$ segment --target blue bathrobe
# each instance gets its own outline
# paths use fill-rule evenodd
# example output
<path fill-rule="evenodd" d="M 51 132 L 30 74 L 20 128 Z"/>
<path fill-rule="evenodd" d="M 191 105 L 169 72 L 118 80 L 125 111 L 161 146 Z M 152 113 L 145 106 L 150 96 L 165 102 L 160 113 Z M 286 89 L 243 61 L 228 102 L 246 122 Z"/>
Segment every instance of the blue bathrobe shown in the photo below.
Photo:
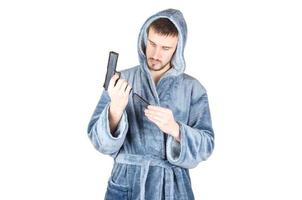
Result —
<path fill-rule="evenodd" d="M 122 116 L 115 133 L 110 133 L 108 117 L 108 110 L 110 103 L 108 92 L 104 90 L 89 124 L 88 129 L 88 135 L 95 148 L 102 153 L 112 156 L 115 161 L 109 181 L 105 199 L 121 200 L 126 199 L 146 199 L 150 200 L 173 199 L 190 200 L 194 199 L 188 168 L 194 168 L 202 161 L 207 159 L 212 153 L 214 146 L 214 135 L 212 127 L 207 94 L 205 88 L 194 78 L 184 73 L 185 67 L 185 61 L 183 55 L 187 32 L 186 23 L 181 12 L 173 9 L 168 9 L 157 13 L 149 18 L 143 25 L 139 34 L 138 43 L 139 65 L 125 70 L 121 71 L 121 77 L 127 80 L 132 87 L 134 92 L 146 99 L 150 104 L 167 108 L 172 110 L 174 118 L 180 127 L 180 142 L 176 141 L 173 137 L 164 133 L 144 115 L 144 105 L 130 95 L 128 104 Z M 156 85 L 153 80 L 147 66 L 145 53 L 147 37 L 147 28 L 156 18 L 167 18 L 174 23 L 179 33 L 179 39 L 176 51 L 172 59 L 172 68 L 161 77 Z"/>

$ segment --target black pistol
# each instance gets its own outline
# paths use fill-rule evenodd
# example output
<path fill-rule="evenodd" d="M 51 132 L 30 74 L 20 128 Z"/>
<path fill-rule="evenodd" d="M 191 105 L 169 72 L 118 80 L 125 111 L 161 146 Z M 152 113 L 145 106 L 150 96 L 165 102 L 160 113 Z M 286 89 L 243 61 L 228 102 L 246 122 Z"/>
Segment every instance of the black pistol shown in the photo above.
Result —
<path fill-rule="evenodd" d="M 116 69 L 118 57 L 119 54 L 115 52 L 111 51 L 109 53 L 109 57 L 107 66 L 107 70 L 105 80 L 103 87 L 104 87 L 106 91 L 107 90 L 109 85 L 110 80 L 115 73 L 116 73 Z"/>
<path fill-rule="evenodd" d="M 117 63 L 119 54 L 115 52 L 111 51 L 109 53 L 109 57 L 107 66 L 107 70 L 105 80 L 103 87 L 106 89 L 104 90 L 108 90 L 108 87 L 110 80 L 115 73 L 120 73 L 116 71 Z M 147 108 L 148 105 L 151 105 L 146 100 L 136 93 L 133 92 L 133 97 L 136 102 L 141 104 L 144 108 Z M 131 89 L 130 94 L 132 91 Z"/>

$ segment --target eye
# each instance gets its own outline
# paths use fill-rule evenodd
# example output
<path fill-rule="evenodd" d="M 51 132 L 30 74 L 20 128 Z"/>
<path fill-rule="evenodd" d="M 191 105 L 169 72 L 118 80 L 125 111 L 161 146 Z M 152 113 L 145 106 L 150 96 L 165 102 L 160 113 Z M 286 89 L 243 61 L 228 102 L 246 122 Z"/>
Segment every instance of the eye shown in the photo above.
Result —
<path fill-rule="evenodd" d="M 157 45 L 153 42 L 149 40 L 149 44 L 154 47 L 155 46 Z"/>
<path fill-rule="evenodd" d="M 167 51 L 170 50 L 170 47 L 163 47 L 163 50 Z"/>

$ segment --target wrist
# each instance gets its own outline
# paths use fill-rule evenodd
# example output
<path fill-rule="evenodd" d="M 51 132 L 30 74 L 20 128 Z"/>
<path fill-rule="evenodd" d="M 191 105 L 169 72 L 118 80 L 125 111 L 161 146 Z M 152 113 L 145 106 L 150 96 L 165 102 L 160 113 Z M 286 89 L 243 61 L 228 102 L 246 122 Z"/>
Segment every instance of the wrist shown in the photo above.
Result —
<path fill-rule="evenodd" d="M 118 114 L 123 113 L 124 109 L 119 106 L 118 107 L 115 103 L 111 102 L 109 108 L 110 112 L 112 112 L 114 114 Z"/>
<path fill-rule="evenodd" d="M 180 128 L 177 122 L 176 121 L 173 129 L 172 134 L 172 135 L 175 139 L 176 140 L 179 142 L 180 142 Z"/>
<path fill-rule="evenodd" d="M 122 109 L 111 104 L 110 104 L 109 108 L 109 112 L 111 116 L 121 116 L 123 112 L 123 109 Z"/>

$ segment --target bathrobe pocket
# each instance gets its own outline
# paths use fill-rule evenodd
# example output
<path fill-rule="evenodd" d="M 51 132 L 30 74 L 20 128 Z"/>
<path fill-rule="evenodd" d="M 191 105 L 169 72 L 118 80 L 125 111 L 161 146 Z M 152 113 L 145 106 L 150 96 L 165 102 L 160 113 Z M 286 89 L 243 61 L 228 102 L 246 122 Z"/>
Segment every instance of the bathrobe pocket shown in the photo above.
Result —
<path fill-rule="evenodd" d="M 105 196 L 105 200 L 127 200 L 128 198 L 128 190 L 129 190 L 127 186 L 124 186 L 114 183 L 111 178 L 108 183 L 108 186 L 107 191 Z"/>

